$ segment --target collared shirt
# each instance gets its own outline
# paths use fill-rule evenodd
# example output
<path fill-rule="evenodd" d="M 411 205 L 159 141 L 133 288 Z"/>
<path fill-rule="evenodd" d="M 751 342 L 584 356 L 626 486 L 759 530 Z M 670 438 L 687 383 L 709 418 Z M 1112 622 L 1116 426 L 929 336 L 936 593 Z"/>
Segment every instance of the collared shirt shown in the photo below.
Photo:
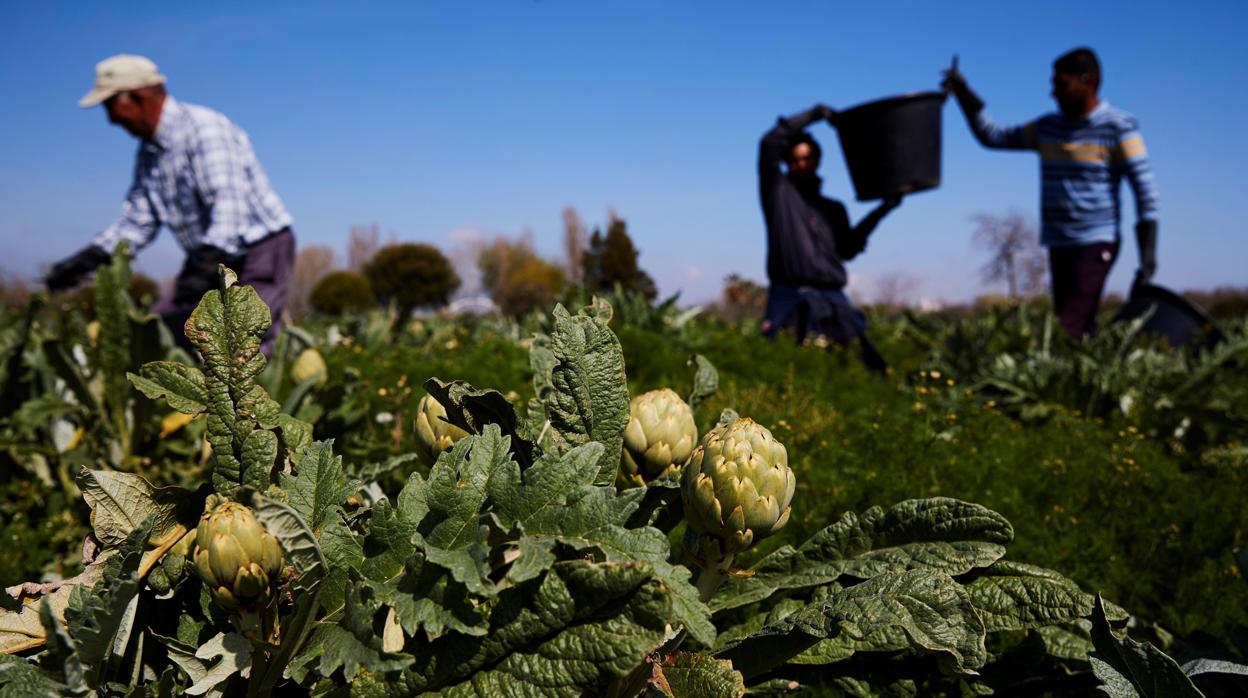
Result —
<path fill-rule="evenodd" d="M 92 241 L 94 245 L 110 253 L 118 242 L 127 240 L 136 251 L 153 241 L 162 224 L 169 227 L 183 248 L 190 252 L 205 244 L 236 254 L 250 245 L 291 225 L 290 215 L 271 186 L 254 153 L 246 133 L 220 113 L 201 106 L 180 103 L 166 95 L 158 127 L 153 137 L 139 143 L 134 178 L 119 218 Z"/>
<path fill-rule="evenodd" d="M 1079 246 L 1102 242 L 1115 243 L 1120 237 L 1121 204 L 1119 194 L 1122 177 L 1126 177 L 1134 191 L 1137 220 L 1157 220 L 1158 193 L 1152 169 L 1136 119 L 1127 112 L 1113 108 L 1104 100 L 1083 119 L 1071 120 L 1059 113 L 1051 113 L 1024 125 L 1006 127 L 998 126 L 982 110 L 972 124 L 976 136 L 985 146 L 1004 149 L 1035 150 L 1040 154 L 1042 173 L 1042 244 L 1052 247 Z"/>

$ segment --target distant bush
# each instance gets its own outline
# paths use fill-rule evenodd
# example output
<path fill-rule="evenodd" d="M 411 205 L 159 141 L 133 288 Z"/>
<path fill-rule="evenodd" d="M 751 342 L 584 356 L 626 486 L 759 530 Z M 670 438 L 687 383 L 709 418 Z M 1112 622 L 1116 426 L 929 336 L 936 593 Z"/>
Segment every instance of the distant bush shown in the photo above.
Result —
<path fill-rule="evenodd" d="M 315 285 L 309 297 L 310 304 L 317 312 L 329 315 L 338 315 L 349 312 L 361 311 L 376 304 L 376 297 L 368 279 L 358 273 L 346 271 L 336 271 L 328 274 Z"/>
<path fill-rule="evenodd" d="M 401 318 L 406 318 L 414 308 L 424 306 L 444 307 L 460 284 L 460 280 L 448 259 L 435 246 L 419 243 L 404 243 L 383 247 L 364 268 L 364 274 L 381 300 L 398 304 Z"/>

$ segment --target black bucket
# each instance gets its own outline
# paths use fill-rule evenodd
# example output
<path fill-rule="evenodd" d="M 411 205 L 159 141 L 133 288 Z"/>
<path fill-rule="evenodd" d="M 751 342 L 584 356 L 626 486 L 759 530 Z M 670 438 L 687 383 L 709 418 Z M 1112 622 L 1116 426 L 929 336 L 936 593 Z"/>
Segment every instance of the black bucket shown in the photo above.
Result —
<path fill-rule="evenodd" d="M 858 200 L 864 201 L 911 193 L 938 187 L 941 175 L 941 109 L 946 95 L 942 92 L 921 92 L 866 103 L 838 113 L 836 127 Z"/>
<path fill-rule="evenodd" d="M 1199 337 L 1207 349 L 1223 340 L 1224 336 L 1214 321 L 1204 310 L 1177 294 L 1162 287 L 1149 284 L 1135 288 L 1128 299 L 1113 317 L 1112 322 L 1130 321 L 1152 312 L 1139 331 L 1164 337 L 1172 347 L 1180 347 Z"/>

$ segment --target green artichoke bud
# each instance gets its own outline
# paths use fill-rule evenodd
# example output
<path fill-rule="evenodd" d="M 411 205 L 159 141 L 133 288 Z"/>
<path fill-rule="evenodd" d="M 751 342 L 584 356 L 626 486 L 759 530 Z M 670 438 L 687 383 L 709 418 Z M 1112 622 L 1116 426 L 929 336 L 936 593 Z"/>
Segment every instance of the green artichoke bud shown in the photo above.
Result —
<path fill-rule="evenodd" d="M 315 348 L 306 348 L 299 354 L 291 368 L 290 374 L 292 379 L 297 383 L 301 383 L 306 380 L 316 378 L 316 385 L 324 385 L 327 380 L 328 369 L 325 360 Z"/>
<path fill-rule="evenodd" d="M 663 388 L 639 395 L 631 400 L 629 422 L 623 434 L 623 449 L 618 479 L 621 487 L 642 486 L 672 470 L 679 469 L 689 458 L 697 444 L 698 435 L 692 409 L 674 390 Z"/>
<path fill-rule="evenodd" d="M 441 453 L 449 449 L 458 441 L 468 435 L 466 431 L 445 421 L 446 409 L 430 395 L 425 395 L 418 404 L 415 425 L 416 446 L 420 456 L 427 465 L 433 465 Z"/>
<path fill-rule="evenodd" d="M 201 578 L 217 604 L 227 611 L 240 613 L 253 612 L 268 605 L 272 598 L 272 585 L 282 568 L 282 551 L 277 541 L 256 518 L 250 508 L 230 500 L 220 503 L 210 501 L 209 506 L 218 505 L 205 511 L 197 528 L 194 562 Z"/>
<path fill-rule="evenodd" d="M 794 475 L 788 466 L 786 449 L 766 428 L 747 418 L 740 418 L 709 432 L 691 456 L 682 473 L 681 492 L 685 515 L 690 530 L 700 535 L 705 564 L 722 568 L 730 565 L 732 556 L 785 526 L 790 516 L 790 504 L 795 488 Z"/>

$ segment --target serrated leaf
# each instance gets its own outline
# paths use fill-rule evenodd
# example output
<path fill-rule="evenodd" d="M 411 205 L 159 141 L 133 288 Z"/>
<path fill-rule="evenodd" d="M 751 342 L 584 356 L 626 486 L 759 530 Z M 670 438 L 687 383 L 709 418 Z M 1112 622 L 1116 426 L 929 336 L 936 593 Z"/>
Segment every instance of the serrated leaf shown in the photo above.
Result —
<path fill-rule="evenodd" d="M 343 471 L 341 457 L 333 455 L 332 441 L 316 441 L 300 449 L 295 456 L 299 470 L 294 476 L 284 473 L 279 474 L 280 487 L 289 495 L 291 505 L 315 533 L 321 529 L 328 517 L 340 511 L 343 504 L 352 493 L 353 489 L 347 482 Z"/>
<path fill-rule="evenodd" d="M 594 441 L 602 443 L 605 449 L 599 463 L 597 483 L 610 483 L 614 481 L 618 467 L 623 433 L 629 414 L 629 398 L 625 376 L 623 354 L 618 340 L 608 328 L 600 310 L 573 316 L 561 304 L 553 310 L 554 327 L 550 335 L 550 348 L 556 362 L 551 369 L 552 389 L 544 402 L 550 425 L 559 436 L 564 449 Z"/>
<path fill-rule="evenodd" d="M 404 675 L 412 692 L 433 690 L 447 696 L 514 695 L 567 696 L 604 695 L 608 684 L 634 670 L 663 642 L 670 610 L 667 593 L 646 563 L 611 564 L 578 560 L 556 563 L 542 579 L 501 591 L 491 615 L 490 633 L 478 640 L 450 634 L 417 657 L 417 663 Z"/>
<path fill-rule="evenodd" d="M 237 632 L 218 634 L 191 653 L 174 646 L 167 647 L 169 658 L 191 677 L 192 685 L 185 690 L 188 695 L 202 695 L 222 685 L 232 677 L 251 666 L 251 657 L 253 650 L 251 642 Z"/>
<path fill-rule="evenodd" d="M 1072 623 L 1041 626 L 1035 630 L 1042 640 L 1047 654 L 1060 659 L 1083 661 L 1088 661 L 1088 655 L 1093 649 L 1090 633 L 1091 623 L 1085 619 L 1081 619 Z"/>
<path fill-rule="evenodd" d="M 142 586 L 138 571 L 153 527 L 154 517 L 150 517 L 134 527 L 117 548 L 117 553 L 107 561 L 102 578 L 88 591 L 81 586 L 75 586 L 71 592 L 65 615 L 70 632 L 81 660 L 96 675 L 103 670 L 103 664 L 110 654 L 123 654 L 125 646 L 116 647 L 119 632 L 133 612 L 130 607 Z"/>
<path fill-rule="evenodd" d="M 988 632 L 1029 628 L 1053 624 L 1073 622 L 1090 614 L 1094 603 L 1094 596 L 1084 592 L 1072 581 L 1051 570 L 1013 562 L 1000 561 L 980 572 L 979 576 L 965 586 Z"/>
<path fill-rule="evenodd" d="M 745 695 L 744 681 L 740 673 L 734 669 L 731 662 L 696 653 L 678 652 L 663 659 L 662 664 L 654 664 L 648 686 L 660 695 L 672 698 L 739 698 Z"/>
<path fill-rule="evenodd" d="M 291 664 L 289 674 L 301 682 L 315 660 L 315 670 L 319 676 L 330 677 L 340 670 L 347 681 L 351 681 L 360 669 L 378 673 L 398 671 L 411 664 L 416 659 L 411 655 L 388 652 L 382 649 L 382 639 L 373 631 L 373 620 L 380 605 L 377 598 L 377 591 L 370 582 L 363 580 L 349 586 L 342 620 L 335 624 L 318 622 L 305 650 Z"/>
<path fill-rule="evenodd" d="M 152 521 L 151 539 L 154 545 L 160 545 L 173 535 L 180 537 L 197 521 L 200 502 L 190 491 L 177 487 L 155 487 L 139 475 L 110 471 L 95 471 L 83 468 L 79 472 L 77 483 L 92 512 L 91 518 L 94 535 L 105 547 L 118 546 L 142 522 L 150 517 Z"/>
<path fill-rule="evenodd" d="M 1138 642 L 1127 637 L 1119 638 L 1114 635 L 1108 623 L 1103 602 L 1097 594 L 1091 616 L 1092 624 L 1091 634 L 1095 650 L 1091 657 L 1093 672 L 1102 682 L 1102 691 L 1116 698 L 1140 697 L 1145 698 L 1200 698 L 1202 694 L 1173 659 L 1151 644 Z"/>
<path fill-rule="evenodd" d="M 251 437 L 255 431 L 277 427 L 279 408 L 255 379 L 266 364 L 260 348 L 262 338 L 270 326 L 269 310 L 252 287 L 231 286 L 222 290 L 209 291 L 193 312 L 186 325 L 187 338 L 199 351 L 204 361 L 203 371 L 207 396 L 207 438 L 213 449 L 212 487 L 220 494 L 232 496 L 239 487 L 249 486 L 262 491 L 269 485 L 269 472 L 262 472 L 264 459 L 270 453 L 276 454 L 276 445 L 264 437 Z"/>
<path fill-rule="evenodd" d="M 859 515 L 847 513 L 837 522 L 818 532 L 798 548 L 782 547 L 761 560 L 752 569 L 753 577 L 727 580 L 712 600 L 711 609 L 717 612 L 759 601 L 782 589 L 796 589 L 827 584 L 845 575 L 862 579 L 912 569 L 929 569 L 955 576 L 993 563 L 1005 554 L 1004 544 L 1013 539 L 1013 529 L 1004 517 L 980 505 L 942 497 L 938 498 L 906 500 L 887 509 L 873 507 Z"/>
<path fill-rule="evenodd" d="M 169 407 L 184 414 L 195 415 L 205 412 L 208 396 L 203 373 L 196 367 L 172 361 L 149 362 L 141 367 L 139 374 L 127 373 L 127 377 L 134 387 L 147 397 L 154 400 L 163 399 L 168 403 Z"/>
<path fill-rule="evenodd" d="M 467 636 L 480 636 L 487 632 L 487 619 L 464 585 L 455 581 L 444 568 L 426 562 L 422 553 L 418 552 L 408 559 L 404 573 L 386 601 L 393 607 L 397 619 L 408 636 L 414 637 L 421 632 L 431 641 L 452 630 Z"/>

